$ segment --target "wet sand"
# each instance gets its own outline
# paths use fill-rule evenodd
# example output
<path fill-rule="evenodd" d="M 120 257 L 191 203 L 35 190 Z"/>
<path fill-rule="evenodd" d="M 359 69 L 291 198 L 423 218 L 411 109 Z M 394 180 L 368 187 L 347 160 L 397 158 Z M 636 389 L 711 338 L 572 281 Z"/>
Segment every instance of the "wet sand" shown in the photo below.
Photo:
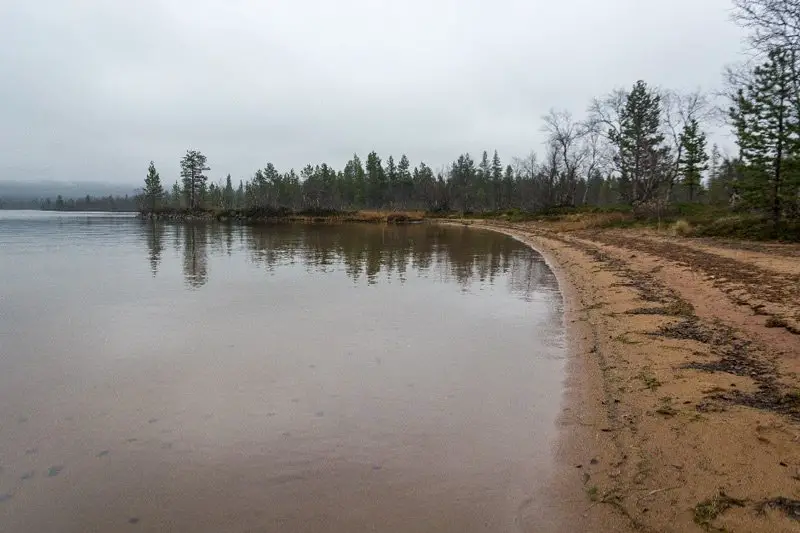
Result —
<path fill-rule="evenodd" d="M 541 251 L 555 270 L 564 292 L 571 359 L 568 374 L 568 400 L 560 420 L 562 436 L 558 450 L 559 463 L 548 495 L 570 525 L 561 531 L 629 531 L 690 532 L 695 531 L 776 532 L 800 531 L 800 265 L 800 246 L 731 242 L 671 237 L 654 231 L 572 229 L 544 223 L 506 223 L 474 221 L 473 225 L 487 227 L 513 236 Z"/>

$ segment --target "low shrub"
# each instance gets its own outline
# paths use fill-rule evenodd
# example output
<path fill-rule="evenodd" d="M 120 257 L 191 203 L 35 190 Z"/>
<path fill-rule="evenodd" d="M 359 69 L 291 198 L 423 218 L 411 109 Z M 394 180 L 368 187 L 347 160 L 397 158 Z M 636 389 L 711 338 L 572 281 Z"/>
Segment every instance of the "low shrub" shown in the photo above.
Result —
<path fill-rule="evenodd" d="M 678 237 L 687 236 L 692 234 L 693 229 L 690 223 L 683 219 L 681 219 L 672 224 L 670 231 L 672 235 Z"/>

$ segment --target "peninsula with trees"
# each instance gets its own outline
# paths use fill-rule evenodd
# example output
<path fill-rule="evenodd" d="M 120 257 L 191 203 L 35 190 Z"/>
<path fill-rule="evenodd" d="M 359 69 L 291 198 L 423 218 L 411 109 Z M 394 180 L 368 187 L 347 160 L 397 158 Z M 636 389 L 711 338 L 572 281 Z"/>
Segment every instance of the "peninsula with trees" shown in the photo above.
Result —
<path fill-rule="evenodd" d="M 189 149 L 180 161 L 180 180 L 167 189 L 151 161 L 139 203 L 142 216 L 175 218 L 198 217 L 251 221 L 323 216 L 362 220 L 358 212 L 406 213 L 397 220 L 430 216 L 449 216 L 514 220 L 600 211 L 624 214 L 614 223 L 678 222 L 698 234 L 764 239 L 800 240 L 800 103 L 798 63 L 794 50 L 771 45 L 757 64 L 732 76 L 725 118 L 736 138 L 739 151 L 737 156 L 723 155 L 717 145 L 709 146 L 705 129 L 719 118 L 719 110 L 707 95 L 699 92 L 682 93 L 653 87 L 642 80 L 590 101 L 585 116 L 577 119 L 569 110 L 552 110 L 543 118 L 542 129 L 548 134 L 543 158 L 535 153 L 503 161 L 497 151 L 483 151 L 476 161 L 469 153 L 460 154 L 452 163 L 435 170 L 423 161 L 412 167 L 409 157 L 369 153 L 364 161 L 356 154 L 341 169 L 322 163 L 281 171 L 268 162 L 248 179 L 234 183 L 230 175 L 215 182 L 208 178 L 209 164 L 204 153 Z"/>

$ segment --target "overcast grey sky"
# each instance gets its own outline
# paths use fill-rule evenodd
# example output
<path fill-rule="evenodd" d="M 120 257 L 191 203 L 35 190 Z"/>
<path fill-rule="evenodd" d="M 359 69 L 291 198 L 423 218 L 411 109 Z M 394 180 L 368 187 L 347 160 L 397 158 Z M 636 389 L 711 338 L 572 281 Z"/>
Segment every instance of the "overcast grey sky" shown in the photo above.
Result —
<path fill-rule="evenodd" d="M 168 184 L 178 176 L 178 161 L 188 147 L 207 154 L 213 181 L 230 172 L 235 179 L 245 178 L 271 160 L 282 171 L 324 161 L 339 167 L 356 151 L 363 157 L 374 148 L 382 157 L 407 153 L 414 165 L 421 160 L 436 168 L 463 153 L 497 149 L 504 161 L 542 148 L 541 116 L 554 106 L 582 114 L 591 98 L 642 79 L 654 85 L 678 89 L 718 88 L 723 66 L 739 59 L 742 33 L 730 20 L 730 0 L 255 0 L 83 0 L 0 0 L 0 179 L 94 180 L 139 183 L 151 158 Z"/>

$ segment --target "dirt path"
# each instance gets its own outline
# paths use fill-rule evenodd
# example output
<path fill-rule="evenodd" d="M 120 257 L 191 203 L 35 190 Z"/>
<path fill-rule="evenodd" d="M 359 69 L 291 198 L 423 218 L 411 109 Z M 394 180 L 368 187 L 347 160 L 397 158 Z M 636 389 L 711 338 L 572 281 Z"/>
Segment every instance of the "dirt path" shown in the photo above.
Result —
<path fill-rule="evenodd" d="M 800 531 L 800 246 L 765 245 L 672 238 L 650 232 L 633 230 L 585 230 L 561 233 L 536 223 L 474 222 L 516 236 L 544 253 L 551 261 L 565 290 L 568 325 L 575 354 L 568 390 L 569 399 L 562 418 L 566 437 L 558 452 L 562 464 L 554 486 L 561 502 L 575 518 L 574 530 L 679 532 L 698 531 L 765 532 Z"/>

